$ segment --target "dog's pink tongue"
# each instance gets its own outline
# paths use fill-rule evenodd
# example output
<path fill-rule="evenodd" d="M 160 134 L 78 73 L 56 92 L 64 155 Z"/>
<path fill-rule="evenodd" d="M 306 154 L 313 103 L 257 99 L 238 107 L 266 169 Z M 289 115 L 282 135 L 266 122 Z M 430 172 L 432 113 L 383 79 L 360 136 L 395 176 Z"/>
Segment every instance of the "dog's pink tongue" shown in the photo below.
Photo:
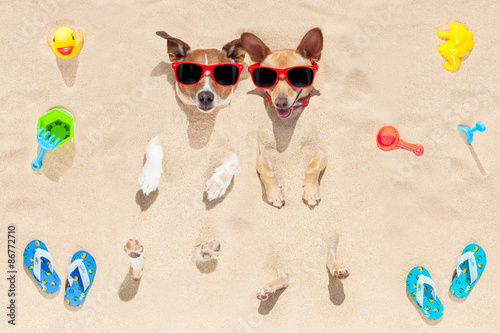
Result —
<path fill-rule="evenodd" d="M 285 118 L 289 116 L 291 112 L 292 108 L 288 108 L 290 109 L 276 109 L 279 116 L 283 118 Z"/>

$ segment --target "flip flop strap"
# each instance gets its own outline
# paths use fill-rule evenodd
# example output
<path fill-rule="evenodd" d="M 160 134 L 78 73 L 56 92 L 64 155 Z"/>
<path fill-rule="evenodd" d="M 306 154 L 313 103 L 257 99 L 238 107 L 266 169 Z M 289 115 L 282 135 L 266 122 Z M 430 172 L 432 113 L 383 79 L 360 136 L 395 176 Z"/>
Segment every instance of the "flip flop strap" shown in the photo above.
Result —
<path fill-rule="evenodd" d="M 67 274 L 68 282 L 71 287 L 74 280 L 71 274 L 75 269 L 78 269 L 83 284 L 84 292 L 86 291 L 90 284 L 89 276 L 86 268 L 84 263 L 82 259 L 76 259 L 76 260 L 72 262 L 68 269 Z"/>
<path fill-rule="evenodd" d="M 40 281 L 41 267 L 41 258 L 45 258 L 48 262 L 47 265 L 51 273 L 53 273 L 54 268 L 53 267 L 53 263 L 52 265 L 53 260 L 50 254 L 46 251 L 40 248 L 36 248 L 38 249 L 35 249 L 34 261 L 34 265 L 33 273 L 38 281 Z"/>
<path fill-rule="evenodd" d="M 432 289 L 431 293 L 433 297 L 433 299 L 436 299 L 436 289 L 435 285 L 433 281 L 430 277 L 422 275 L 419 275 L 417 279 L 417 297 L 416 295 L 417 304 L 419 304 L 419 306 L 423 307 L 424 288 L 424 284 L 425 284 L 431 287 Z"/>
<path fill-rule="evenodd" d="M 460 270 L 460 265 L 465 262 L 468 261 L 469 265 L 469 270 L 471 282 L 470 281 L 471 286 L 475 281 L 477 278 L 478 273 L 477 270 L 477 265 L 476 261 L 475 256 L 474 257 L 475 252 L 466 252 L 458 259 L 457 264 L 456 273 L 457 271 L 457 277 L 459 277 L 462 272 L 461 268 Z"/>

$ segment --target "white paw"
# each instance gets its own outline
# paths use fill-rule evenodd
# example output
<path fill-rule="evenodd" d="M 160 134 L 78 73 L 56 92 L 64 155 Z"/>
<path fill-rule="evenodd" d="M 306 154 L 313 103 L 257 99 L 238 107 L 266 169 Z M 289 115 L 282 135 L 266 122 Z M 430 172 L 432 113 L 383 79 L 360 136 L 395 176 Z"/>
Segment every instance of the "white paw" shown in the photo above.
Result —
<path fill-rule="evenodd" d="M 140 175 L 138 179 L 139 184 L 144 194 L 147 195 L 156 190 L 158 187 L 161 175 L 163 171 L 162 165 L 163 153 L 159 140 L 158 136 L 155 136 L 146 146 L 146 162 Z"/>
<path fill-rule="evenodd" d="M 196 258 L 203 261 L 209 261 L 207 260 L 217 259 L 220 254 L 221 246 L 220 242 L 216 239 L 211 240 L 204 243 L 199 246 L 198 247 L 195 252 L 196 254 Z"/>
<path fill-rule="evenodd" d="M 221 197 L 226 193 L 227 189 L 231 182 L 233 176 L 239 168 L 239 163 L 238 159 L 233 152 L 229 157 L 223 160 L 221 165 L 215 169 L 213 174 L 211 178 L 206 182 L 206 186 L 207 198 L 209 201 L 217 199 Z"/>
<path fill-rule="evenodd" d="M 274 293 L 269 287 L 267 287 L 259 290 L 258 290 L 256 295 L 259 300 L 262 301 L 266 301 L 275 294 Z"/>
<path fill-rule="evenodd" d="M 157 189 L 161 178 L 162 168 L 155 167 L 150 164 L 146 163 L 143 168 L 142 172 L 138 179 L 139 184 L 142 190 L 145 195 L 149 195 L 149 194 Z"/>

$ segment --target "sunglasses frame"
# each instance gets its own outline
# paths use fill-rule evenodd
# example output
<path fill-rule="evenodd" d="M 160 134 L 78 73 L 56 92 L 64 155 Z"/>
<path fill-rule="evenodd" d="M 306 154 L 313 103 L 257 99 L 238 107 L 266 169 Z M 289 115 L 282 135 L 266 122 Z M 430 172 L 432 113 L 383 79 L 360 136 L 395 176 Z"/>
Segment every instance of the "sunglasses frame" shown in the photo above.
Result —
<path fill-rule="evenodd" d="M 222 87 L 232 87 L 238 84 L 244 65 L 240 64 L 232 63 L 222 63 L 210 65 L 206 65 L 198 63 L 192 62 L 187 62 L 181 61 L 183 62 L 175 62 L 171 64 L 171 65 L 174 70 L 176 81 L 180 84 L 186 86 L 193 86 L 198 84 L 202 80 L 205 75 L 206 71 L 210 72 L 212 79 L 216 84 Z M 177 76 L 177 67 L 181 64 L 192 64 L 200 66 L 202 69 L 202 74 L 197 82 L 193 84 L 185 84 L 180 82 Z M 238 69 L 238 76 L 235 83 L 232 85 L 222 85 L 217 82 L 214 77 L 213 70 L 216 66 L 229 65 L 236 66 Z"/>
<path fill-rule="evenodd" d="M 303 89 L 308 88 L 312 86 L 315 78 L 315 75 L 319 68 L 318 64 L 314 61 L 312 65 L 298 66 L 291 67 L 282 69 L 272 68 L 273 67 L 260 66 L 260 64 L 256 63 L 248 67 L 248 70 L 252 79 L 252 81 L 257 88 L 264 89 L 271 89 L 275 87 L 278 82 L 281 75 L 285 75 L 284 76 L 288 84 L 294 88 L 299 89 Z M 297 68 L 311 68 L 313 71 L 313 75 L 312 80 L 310 85 L 303 87 L 297 87 L 290 83 L 287 75 L 288 71 Z M 274 70 L 277 74 L 275 83 L 271 86 L 266 88 L 262 88 L 257 85 L 254 80 L 253 75 L 253 70 L 258 68 L 264 68 Z"/>

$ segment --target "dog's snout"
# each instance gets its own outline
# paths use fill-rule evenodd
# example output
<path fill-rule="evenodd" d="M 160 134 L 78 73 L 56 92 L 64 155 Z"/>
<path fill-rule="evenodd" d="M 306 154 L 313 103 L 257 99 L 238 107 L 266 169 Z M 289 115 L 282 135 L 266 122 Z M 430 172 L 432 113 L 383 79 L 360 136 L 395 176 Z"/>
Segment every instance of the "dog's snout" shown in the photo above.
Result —
<path fill-rule="evenodd" d="M 203 112 L 207 112 L 211 111 L 214 107 L 214 103 L 215 97 L 214 93 L 209 90 L 203 90 L 197 94 L 197 105 L 199 109 Z"/>
<path fill-rule="evenodd" d="M 278 98 L 275 100 L 275 104 L 276 108 L 281 109 L 285 109 L 288 104 L 288 100 L 285 98 Z"/>
<path fill-rule="evenodd" d="M 214 94 L 210 91 L 203 91 L 198 94 L 198 98 L 199 102 L 203 105 L 210 105 L 214 100 Z"/>

